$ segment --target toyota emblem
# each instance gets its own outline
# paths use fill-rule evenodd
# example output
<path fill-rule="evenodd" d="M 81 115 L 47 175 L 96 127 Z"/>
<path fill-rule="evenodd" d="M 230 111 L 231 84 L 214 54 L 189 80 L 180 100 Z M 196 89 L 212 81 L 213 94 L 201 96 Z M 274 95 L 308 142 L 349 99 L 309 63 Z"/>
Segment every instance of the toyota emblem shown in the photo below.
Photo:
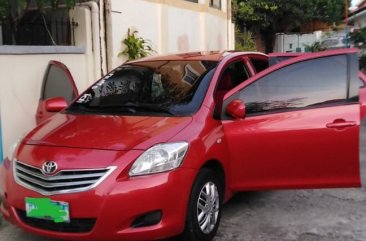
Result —
<path fill-rule="evenodd" d="M 56 163 L 52 161 L 47 161 L 49 162 L 45 162 L 42 167 L 42 170 L 44 174 L 50 175 L 54 174 L 57 170 L 57 165 Z"/>

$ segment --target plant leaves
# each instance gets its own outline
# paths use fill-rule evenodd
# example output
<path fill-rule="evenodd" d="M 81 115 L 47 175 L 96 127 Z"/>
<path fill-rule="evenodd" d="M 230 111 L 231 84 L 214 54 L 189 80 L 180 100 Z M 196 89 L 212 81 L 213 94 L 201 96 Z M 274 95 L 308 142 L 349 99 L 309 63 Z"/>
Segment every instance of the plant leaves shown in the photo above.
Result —
<path fill-rule="evenodd" d="M 128 29 L 126 38 L 122 40 L 123 45 L 125 45 L 125 49 L 117 55 L 120 56 L 125 55 L 128 59 L 129 60 L 133 60 L 148 56 L 153 50 L 151 46 L 151 41 L 143 39 L 142 37 L 137 36 L 138 32 L 139 31 L 131 31 L 131 29 Z"/>

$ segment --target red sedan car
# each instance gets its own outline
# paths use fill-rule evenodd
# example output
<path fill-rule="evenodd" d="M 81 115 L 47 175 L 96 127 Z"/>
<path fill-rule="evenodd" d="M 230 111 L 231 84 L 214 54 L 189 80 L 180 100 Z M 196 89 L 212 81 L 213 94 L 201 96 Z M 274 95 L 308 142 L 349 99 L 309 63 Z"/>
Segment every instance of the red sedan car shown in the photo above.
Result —
<path fill-rule="evenodd" d="M 68 105 L 64 97 L 41 98 L 38 117 L 47 112 L 61 112 L 43 121 L 14 147 L 0 169 L 0 192 L 3 202 L 0 209 L 6 219 L 27 231 L 37 234 L 61 239 L 76 240 L 154 240 L 180 235 L 186 241 L 207 241 L 213 238 L 218 228 L 223 204 L 236 192 L 251 190 L 352 187 L 360 187 L 359 148 L 360 121 L 366 114 L 366 89 L 363 75 L 359 75 L 357 49 L 346 49 L 297 56 L 269 67 L 267 55 L 258 53 L 208 52 L 148 58 L 124 64 L 97 82 Z"/>

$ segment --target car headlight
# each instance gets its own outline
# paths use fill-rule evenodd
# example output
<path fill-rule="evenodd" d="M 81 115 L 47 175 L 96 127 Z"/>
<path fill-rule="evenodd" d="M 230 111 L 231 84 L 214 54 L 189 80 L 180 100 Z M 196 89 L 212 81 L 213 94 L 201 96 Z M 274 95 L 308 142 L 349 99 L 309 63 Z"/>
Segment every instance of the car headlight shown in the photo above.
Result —
<path fill-rule="evenodd" d="M 21 142 L 22 138 L 19 139 L 14 143 L 10 146 L 7 157 L 8 157 L 9 161 L 14 161 L 15 157 L 16 151 L 18 147 Z"/>
<path fill-rule="evenodd" d="M 175 143 L 171 143 L 159 144 L 152 147 L 146 151 L 135 161 L 130 170 L 129 173 L 130 176 L 135 176 L 144 175 L 163 172 L 175 169 L 179 167 L 183 160 L 185 156 L 188 149 L 189 144 L 186 142 L 177 142 Z"/>

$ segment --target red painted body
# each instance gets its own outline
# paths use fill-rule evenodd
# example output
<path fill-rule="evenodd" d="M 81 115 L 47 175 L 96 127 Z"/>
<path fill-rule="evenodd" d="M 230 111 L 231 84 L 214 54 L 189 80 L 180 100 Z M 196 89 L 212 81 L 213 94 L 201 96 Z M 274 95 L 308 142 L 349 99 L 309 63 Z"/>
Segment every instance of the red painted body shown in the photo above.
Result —
<path fill-rule="evenodd" d="M 44 121 L 24 138 L 16 153 L 16 159 L 35 167 L 41 167 L 46 160 L 56 160 L 59 169 L 75 169 L 117 167 L 107 178 L 96 187 L 89 191 L 49 196 L 53 200 L 69 202 L 71 218 L 95 218 L 97 222 L 91 232 L 79 234 L 48 231 L 32 227 L 22 222 L 14 210 L 25 208 L 24 197 L 45 197 L 17 184 L 14 179 L 13 168 L 14 163 L 6 159 L 0 170 L 0 193 L 4 201 L 0 209 L 6 219 L 27 231 L 41 235 L 68 240 L 153 240 L 179 235 L 184 229 L 188 201 L 194 180 L 201 168 L 208 163 L 214 162 L 220 165 L 225 175 L 225 200 L 229 199 L 235 192 L 249 190 L 302 188 L 360 187 L 359 156 L 359 139 L 360 117 L 366 117 L 366 95 L 365 88 L 360 90 L 360 102 L 355 104 L 317 108 L 252 116 L 245 116 L 245 106 L 239 106 L 238 110 L 233 106 L 231 111 L 245 118 L 219 120 L 214 117 L 216 103 L 214 97 L 216 85 L 227 65 L 234 60 L 242 60 L 248 64 L 248 56 L 258 56 L 258 58 L 267 59 L 266 55 L 251 53 L 211 53 L 205 54 L 193 53 L 173 56 L 150 58 L 150 60 L 176 60 L 191 59 L 220 61 L 200 109 L 194 115 L 187 117 L 174 117 L 87 115 L 58 114 Z M 134 177 L 127 175 L 135 160 L 146 150 L 155 144 L 184 141 L 189 142 L 189 149 L 181 166 L 175 170 L 163 173 Z M 228 99 L 237 92 L 267 74 L 297 62 L 319 57 L 353 53 L 357 51 L 352 49 L 300 56 L 276 65 L 256 74 L 253 66 L 249 67 L 251 78 L 225 94 L 224 100 Z M 164 215 L 158 224 L 149 227 L 133 228 L 130 224 L 140 215 L 160 209 Z"/>
<path fill-rule="evenodd" d="M 54 97 L 56 98 L 52 98 L 45 100 L 45 108 L 47 112 L 59 112 L 66 108 L 67 107 L 67 103 L 65 99 L 61 97 Z"/>

